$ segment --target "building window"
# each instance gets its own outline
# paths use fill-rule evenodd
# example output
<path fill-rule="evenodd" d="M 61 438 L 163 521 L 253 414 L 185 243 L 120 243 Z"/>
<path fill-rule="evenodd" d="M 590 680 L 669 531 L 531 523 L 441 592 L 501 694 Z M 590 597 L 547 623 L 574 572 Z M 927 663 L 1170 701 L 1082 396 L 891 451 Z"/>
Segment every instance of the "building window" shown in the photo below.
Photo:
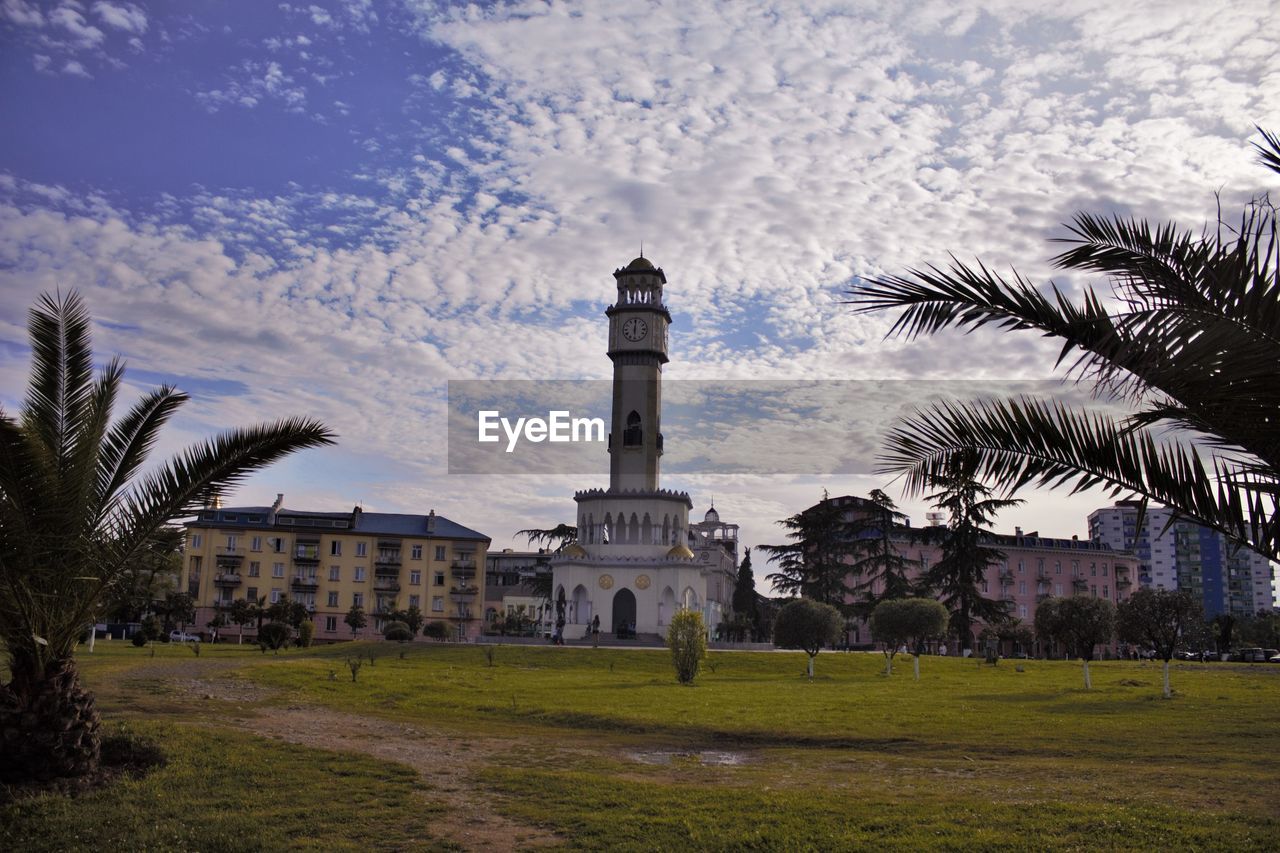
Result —
<path fill-rule="evenodd" d="M 446 557 L 446 550 L 445 546 L 435 546 L 435 560 L 440 561 L 444 560 Z"/>
<path fill-rule="evenodd" d="M 332 607 L 337 607 L 339 603 L 338 598 L 339 595 L 337 591 L 329 591 L 327 595 L 327 606 Z"/>
<path fill-rule="evenodd" d="M 336 582 L 340 581 L 340 566 L 330 566 L 329 571 L 329 581 Z"/>
<path fill-rule="evenodd" d="M 1055 585 L 1055 595 L 1061 598 L 1063 588 L 1061 583 Z"/>
<path fill-rule="evenodd" d="M 283 537 L 270 537 L 267 541 L 273 552 L 278 553 L 283 553 L 285 549 Z"/>
<path fill-rule="evenodd" d="M 361 582 L 365 581 L 365 567 L 361 566 L 357 566 L 354 570 L 354 580 L 357 582 Z"/>
<path fill-rule="evenodd" d="M 422 559 L 422 545 L 418 544 L 419 545 L 411 545 L 411 559 L 418 560 Z"/>
<path fill-rule="evenodd" d="M 1018 560 L 1017 565 L 1017 572 L 1020 574 L 1024 573 L 1024 560 Z"/>
<path fill-rule="evenodd" d="M 1108 564 L 1104 562 L 1101 565 L 1101 573 L 1102 577 L 1108 577 Z"/>
<path fill-rule="evenodd" d="M 982 582 L 982 593 L 989 593 L 989 587 L 988 582 L 985 578 Z"/>
<path fill-rule="evenodd" d="M 255 587 L 247 587 L 247 598 L 250 603 L 256 603 L 258 596 L 258 589 Z"/>
<path fill-rule="evenodd" d="M 331 556 L 341 556 L 341 541 L 336 539 L 331 542 Z"/>
<path fill-rule="evenodd" d="M 260 576 L 260 561 L 250 561 L 248 570 L 249 576 L 255 578 Z"/>
<path fill-rule="evenodd" d="M 324 630 L 327 632 L 335 632 L 337 629 L 337 616 L 325 616 L 325 625 Z"/>
<path fill-rule="evenodd" d="M 410 583 L 413 585 L 421 585 L 421 571 L 415 570 L 410 572 Z"/>
<path fill-rule="evenodd" d="M 1019 594 L 1025 594 L 1027 590 L 1026 589 L 1026 581 L 1019 581 Z"/>
<path fill-rule="evenodd" d="M 420 607 L 420 595 L 409 595 L 409 606 L 412 608 L 416 608 Z"/>
<path fill-rule="evenodd" d="M 1071 564 L 1071 571 L 1072 577 L 1077 577 L 1079 574 L 1079 562 L 1073 560 Z"/>
<path fill-rule="evenodd" d="M 1090 585 L 1090 593 L 1092 597 L 1097 597 L 1097 585 Z"/>
<path fill-rule="evenodd" d="M 444 612 L 444 600 L 442 596 L 436 596 L 432 598 L 432 612 Z"/>
<path fill-rule="evenodd" d="M 237 547 L 237 535 L 227 535 L 227 548 L 228 552 L 234 552 Z"/>
<path fill-rule="evenodd" d="M 353 594 L 353 607 L 363 607 L 364 601 L 363 593 L 357 592 Z"/>
<path fill-rule="evenodd" d="M 367 556 L 367 542 L 357 542 L 355 546 L 355 555 L 358 557 L 363 557 Z"/>
<path fill-rule="evenodd" d="M 1107 599 L 1111 598 L 1110 597 L 1109 592 L 1109 588 L 1105 586 L 1103 588 L 1103 597 Z"/>
<path fill-rule="evenodd" d="M 284 563 L 277 562 L 273 563 L 272 574 L 273 578 L 284 578 Z"/>
<path fill-rule="evenodd" d="M 1061 575 L 1062 569 L 1061 561 L 1055 561 L 1054 571 L 1055 575 Z"/>
<path fill-rule="evenodd" d="M 258 536 L 251 537 L 251 550 L 256 552 L 262 550 L 262 537 Z"/>
<path fill-rule="evenodd" d="M 202 534 L 193 534 L 191 538 L 191 547 L 196 550 L 202 546 Z"/>
<path fill-rule="evenodd" d="M 270 603 L 278 603 L 281 597 L 282 590 L 276 588 L 272 588 L 270 595 Z"/>
<path fill-rule="evenodd" d="M 445 576 L 444 572 L 438 571 L 434 573 L 433 585 L 438 586 L 444 586 L 445 580 Z"/>
<path fill-rule="evenodd" d="M 1024 604 L 1019 607 L 1019 617 L 1025 619 L 1027 616 L 1027 608 Z"/>

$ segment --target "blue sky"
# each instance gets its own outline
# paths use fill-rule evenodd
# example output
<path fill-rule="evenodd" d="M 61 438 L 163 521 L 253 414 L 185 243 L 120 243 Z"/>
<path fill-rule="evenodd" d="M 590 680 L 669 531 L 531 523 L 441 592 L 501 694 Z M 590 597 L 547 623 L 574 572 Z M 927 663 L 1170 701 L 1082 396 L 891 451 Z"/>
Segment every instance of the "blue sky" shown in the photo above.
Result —
<path fill-rule="evenodd" d="M 946 260 L 950 251 L 1047 281 L 1052 238 L 1075 210 L 1118 211 L 1199 226 L 1213 215 L 1216 190 L 1228 208 L 1269 186 L 1248 149 L 1257 125 L 1280 127 L 1280 46 L 1267 23 L 1280 17 L 1275 3 L 1037 2 L 499 2 L 470 6 L 422 0 L 124 2 L 120 0 L 0 0 L 0 389 L 11 407 L 26 380 L 25 310 L 42 290 L 77 288 L 91 303 L 98 351 L 126 356 L 136 388 L 171 380 L 194 395 L 162 450 L 225 427 L 293 413 L 322 417 L 343 436 L 337 449 L 310 452 L 250 480 L 237 499 L 261 505 L 283 491 L 289 505 L 441 512 L 510 546 L 513 530 L 571 519 L 573 489 L 604 484 L 606 460 L 595 477 L 489 478 L 446 474 L 444 389 L 448 379 L 606 379 L 603 309 L 612 301 L 612 271 L 645 250 L 667 272 L 674 323 L 667 376 L 682 379 L 1039 379 L 1051 376 L 1053 348 L 1031 336 L 943 336 L 911 344 L 882 340 L 889 318 L 852 316 L 838 302 L 855 278 Z M 820 497 L 885 485 L 871 477 L 681 475 L 666 484 L 692 492 L 699 513 L 713 493 L 724 518 L 742 523 L 747 544 L 777 539 L 772 523 Z M 1044 494 L 1003 520 L 1062 536 L 1084 532 L 1084 515 L 1104 497 Z"/>

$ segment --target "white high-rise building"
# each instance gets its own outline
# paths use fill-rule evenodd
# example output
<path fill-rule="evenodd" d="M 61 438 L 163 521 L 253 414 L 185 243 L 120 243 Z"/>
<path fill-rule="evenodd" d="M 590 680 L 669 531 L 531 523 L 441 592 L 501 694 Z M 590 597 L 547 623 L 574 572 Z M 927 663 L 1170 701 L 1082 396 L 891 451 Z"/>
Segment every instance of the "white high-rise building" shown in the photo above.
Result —
<path fill-rule="evenodd" d="M 1138 520 L 1140 502 L 1119 500 L 1115 505 L 1096 510 L 1089 515 L 1089 538 L 1118 550 L 1132 551 L 1139 560 L 1139 581 L 1141 586 L 1190 592 L 1202 602 L 1206 616 L 1227 612 L 1239 615 L 1250 615 L 1274 607 L 1274 566 L 1266 557 L 1246 548 L 1235 548 L 1223 535 L 1191 521 L 1179 520 L 1169 524 L 1175 512 L 1167 507 L 1148 506 L 1140 526 Z"/>

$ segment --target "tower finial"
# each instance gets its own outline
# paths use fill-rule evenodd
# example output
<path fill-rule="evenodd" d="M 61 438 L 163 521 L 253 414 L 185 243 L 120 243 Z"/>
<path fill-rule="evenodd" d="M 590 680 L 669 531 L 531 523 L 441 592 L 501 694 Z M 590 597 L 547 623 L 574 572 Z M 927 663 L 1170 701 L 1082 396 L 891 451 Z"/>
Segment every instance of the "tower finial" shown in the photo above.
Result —
<path fill-rule="evenodd" d="M 644 256 L 644 242 L 642 239 L 640 246 L 640 253 L 639 255 L 642 259 Z"/>

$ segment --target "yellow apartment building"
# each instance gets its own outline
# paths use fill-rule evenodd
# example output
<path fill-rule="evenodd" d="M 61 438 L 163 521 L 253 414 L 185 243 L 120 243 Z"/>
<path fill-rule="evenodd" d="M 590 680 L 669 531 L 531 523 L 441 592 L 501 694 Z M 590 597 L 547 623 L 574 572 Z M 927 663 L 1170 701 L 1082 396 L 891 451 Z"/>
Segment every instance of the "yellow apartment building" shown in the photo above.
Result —
<path fill-rule="evenodd" d="M 217 612 L 241 598 L 270 604 L 285 596 L 306 605 L 312 612 L 317 642 L 380 637 L 382 617 L 394 610 L 418 606 L 426 621 L 443 621 L 450 625 L 452 636 L 465 640 L 479 635 L 484 611 L 482 578 L 477 578 L 477 565 L 482 571 L 491 538 L 430 511 L 427 515 L 363 512 L 359 506 L 347 512 L 301 511 L 283 507 L 283 494 L 270 506 L 203 508 L 194 520 L 187 522 L 181 586 L 197 601 L 196 625 L 202 630 Z M 368 617 L 368 626 L 355 636 L 343 620 L 353 605 L 359 605 Z M 223 637 L 238 633 L 237 627 L 223 628 Z M 255 624 L 244 627 L 246 637 L 256 634 Z"/>

